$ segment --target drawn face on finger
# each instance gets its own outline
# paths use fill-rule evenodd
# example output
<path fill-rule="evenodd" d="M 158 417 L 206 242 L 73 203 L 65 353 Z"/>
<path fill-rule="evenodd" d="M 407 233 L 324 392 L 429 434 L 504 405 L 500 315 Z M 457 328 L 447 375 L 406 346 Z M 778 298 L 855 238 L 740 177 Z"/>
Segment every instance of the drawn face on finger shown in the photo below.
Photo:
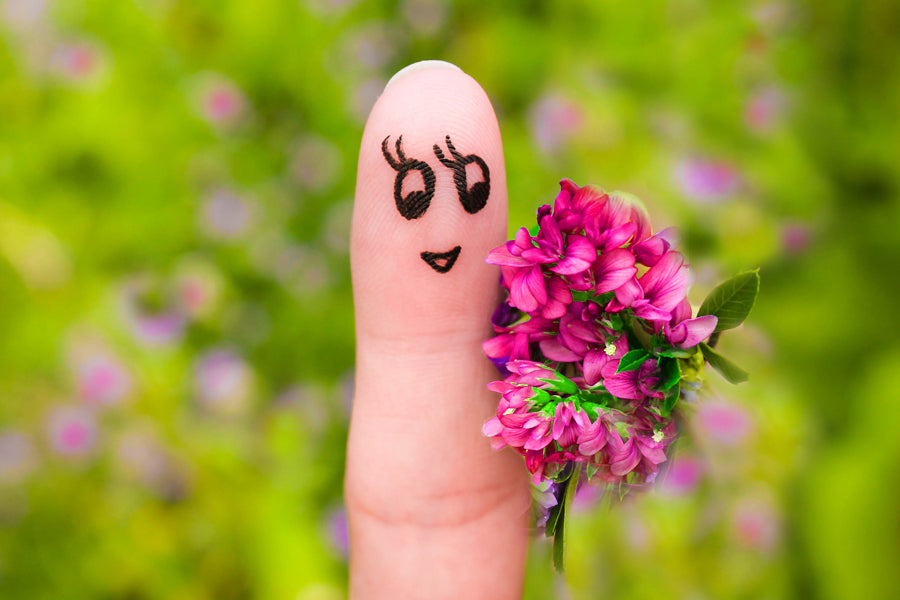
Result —
<path fill-rule="evenodd" d="M 396 138 L 393 156 L 389 147 L 389 135 L 382 142 L 382 153 L 389 166 L 396 171 L 393 189 L 393 196 L 396 208 L 402 217 L 411 221 L 424 217 L 435 195 L 436 176 L 430 165 L 422 160 L 406 156 L 402 148 L 402 135 Z M 446 135 L 444 142 L 449 153 L 448 159 L 439 144 L 433 144 L 434 154 L 440 164 L 452 171 L 458 199 L 464 211 L 470 215 L 474 215 L 484 208 L 490 196 L 490 170 L 482 158 L 474 154 L 463 155 L 453 144 L 450 135 Z M 428 249 L 420 251 L 420 258 L 438 273 L 447 273 L 452 269 L 462 250 L 461 244 L 448 250 Z M 413 177 L 413 173 L 418 173 L 419 177 Z M 417 185 L 420 178 L 421 184 Z"/>

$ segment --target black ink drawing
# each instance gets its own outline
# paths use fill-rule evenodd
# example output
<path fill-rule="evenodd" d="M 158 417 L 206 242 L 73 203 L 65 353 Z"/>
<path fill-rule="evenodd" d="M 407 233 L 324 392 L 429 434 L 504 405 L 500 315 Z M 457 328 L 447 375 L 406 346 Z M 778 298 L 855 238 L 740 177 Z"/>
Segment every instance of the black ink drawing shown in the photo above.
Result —
<path fill-rule="evenodd" d="M 420 257 L 430 266 L 439 273 L 446 273 L 452 268 L 456 261 L 461 250 L 461 246 L 457 245 L 448 252 L 438 253 L 424 251 L 420 253 Z"/>
<path fill-rule="evenodd" d="M 471 154 L 464 156 L 456 150 L 448 134 L 445 140 L 453 160 L 447 159 L 438 144 L 433 145 L 434 153 L 443 165 L 454 171 L 454 180 L 459 196 L 460 201 L 466 211 L 471 214 L 475 214 L 485 206 L 490 192 L 490 176 L 488 167 L 483 159 L 477 155 Z M 469 186 L 467 180 L 466 165 L 474 163 L 480 167 L 483 179 Z"/>
<path fill-rule="evenodd" d="M 382 141 L 382 152 L 387 162 L 397 173 L 394 184 L 394 198 L 397 209 L 403 217 L 409 220 L 416 219 L 422 216 L 428 208 L 434 194 L 435 178 L 434 172 L 428 164 L 422 161 L 406 157 L 401 147 L 402 135 L 396 139 L 396 160 L 392 157 L 388 149 L 389 135 Z M 403 198 L 402 191 L 402 185 L 405 178 L 412 171 L 420 171 L 426 189 L 411 191 Z"/>
<path fill-rule="evenodd" d="M 407 157 L 402 149 L 402 135 L 397 138 L 395 145 L 396 158 L 392 156 L 388 147 L 389 135 L 382 141 L 382 152 L 389 165 L 397 172 L 394 183 L 394 198 L 397 210 L 407 220 L 417 219 L 424 215 L 429 207 L 435 191 L 435 175 L 430 166 L 423 161 Z M 460 202 L 467 213 L 474 214 L 481 210 L 486 205 L 490 192 L 490 176 L 488 167 L 483 159 L 473 154 L 463 156 L 454 146 L 449 135 L 444 139 L 452 159 L 447 159 L 437 143 L 433 147 L 435 155 L 442 164 L 452 170 Z M 461 246 L 457 245 L 449 251 L 443 252 L 422 251 L 420 255 L 421 259 L 438 273 L 447 273 L 453 267 L 461 252 Z M 404 180 L 411 171 L 420 171 L 426 189 L 410 191 L 404 198 L 402 191 Z M 467 178 L 466 166 L 473 163 L 481 169 L 481 180 L 469 185 Z"/>

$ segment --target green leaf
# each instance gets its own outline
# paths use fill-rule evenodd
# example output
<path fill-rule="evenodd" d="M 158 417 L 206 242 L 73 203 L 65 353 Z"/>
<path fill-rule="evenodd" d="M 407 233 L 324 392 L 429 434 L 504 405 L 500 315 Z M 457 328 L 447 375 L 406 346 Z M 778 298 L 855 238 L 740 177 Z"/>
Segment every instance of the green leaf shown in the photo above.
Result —
<path fill-rule="evenodd" d="M 718 332 L 736 327 L 744 321 L 750 312 L 756 300 L 759 289 L 760 279 L 758 269 L 741 273 L 724 282 L 711 291 L 702 304 L 698 312 L 698 316 L 714 315 L 719 319 L 714 331 Z"/>
<path fill-rule="evenodd" d="M 735 384 L 741 383 L 747 381 L 749 377 L 748 372 L 744 370 L 733 362 L 717 353 L 707 344 L 701 342 L 700 347 L 707 362 L 725 378 L 729 382 Z"/>
<path fill-rule="evenodd" d="M 676 348 L 665 348 L 663 349 L 657 349 L 655 352 L 657 356 L 664 357 L 684 358 L 688 358 L 692 356 L 692 352 L 687 350 Z"/>
<path fill-rule="evenodd" d="M 677 387 L 669 392 L 664 401 L 663 410 L 662 408 L 661 416 L 666 417 L 670 415 L 676 404 L 679 397 L 680 392 Z"/>
<path fill-rule="evenodd" d="M 529 234 L 533 237 L 537 236 L 540 230 L 540 224 L 536 224 L 534 225 L 528 229 Z"/>
<path fill-rule="evenodd" d="M 579 392 L 578 386 L 570 379 L 558 372 L 556 372 L 556 379 L 547 379 L 539 378 L 537 380 L 550 384 L 552 389 L 556 391 L 561 392 L 566 395 L 573 395 Z"/>
<path fill-rule="evenodd" d="M 568 512 L 577 489 L 578 480 L 580 475 L 580 468 L 575 467 L 566 484 L 566 487 L 560 500 L 560 513 L 555 524 L 555 528 L 553 544 L 553 558 L 554 566 L 558 572 L 563 573 L 564 567 L 566 527 L 565 518 Z"/>
<path fill-rule="evenodd" d="M 679 362 L 676 358 L 664 357 L 660 359 L 661 378 L 658 388 L 662 390 L 669 390 L 678 384 L 681 378 L 681 371 Z"/>
<path fill-rule="evenodd" d="M 644 361 L 651 357 L 650 353 L 642 349 L 638 349 L 630 351 L 623 356 L 615 373 L 617 373 L 634 370 L 638 369 Z"/>

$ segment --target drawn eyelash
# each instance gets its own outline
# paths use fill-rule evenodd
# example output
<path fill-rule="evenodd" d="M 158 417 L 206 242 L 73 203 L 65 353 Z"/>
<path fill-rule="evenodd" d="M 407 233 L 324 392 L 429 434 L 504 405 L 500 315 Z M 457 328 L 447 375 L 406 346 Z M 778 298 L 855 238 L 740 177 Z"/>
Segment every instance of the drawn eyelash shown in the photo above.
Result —
<path fill-rule="evenodd" d="M 428 164 L 422 161 L 406 157 L 401 147 L 402 135 L 397 138 L 395 148 L 397 157 L 395 161 L 388 148 L 388 142 L 390 134 L 382 141 L 382 152 L 387 162 L 397 173 L 394 184 L 394 199 L 398 211 L 407 220 L 417 219 L 425 213 L 429 206 L 434 194 L 435 178 L 434 172 Z M 412 171 L 420 171 L 425 185 L 425 189 L 411 191 L 404 197 L 402 193 L 402 184 L 407 174 Z"/>
<path fill-rule="evenodd" d="M 456 150 L 449 135 L 446 135 L 445 142 L 453 160 L 447 159 L 438 144 L 433 145 L 434 153 L 443 165 L 451 169 L 454 173 L 454 180 L 458 193 L 460 201 L 467 213 L 474 214 L 481 210 L 486 205 L 490 192 L 490 175 L 488 166 L 482 158 L 474 154 L 464 156 Z M 478 181 L 469 187 L 467 180 L 466 165 L 474 163 L 480 167 L 482 174 L 482 181 Z"/>

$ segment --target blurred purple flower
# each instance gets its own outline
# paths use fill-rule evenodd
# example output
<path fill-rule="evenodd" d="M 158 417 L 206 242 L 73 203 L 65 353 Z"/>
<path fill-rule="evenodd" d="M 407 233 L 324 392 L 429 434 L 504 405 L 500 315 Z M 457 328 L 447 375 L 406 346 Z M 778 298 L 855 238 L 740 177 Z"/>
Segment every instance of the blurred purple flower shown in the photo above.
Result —
<path fill-rule="evenodd" d="M 76 371 L 78 393 L 80 398 L 90 404 L 112 405 L 118 403 L 131 392 L 133 383 L 131 374 L 125 365 L 115 357 L 102 353 L 97 353 L 83 357 L 77 364 Z"/>
<path fill-rule="evenodd" d="M 45 21 L 48 13 L 49 0 L 4 0 L 0 5 L 0 14 L 3 20 L 11 29 L 15 30 L 23 28 L 30 29 L 37 27 Z"/>
<path fill-rule="evenodd" d="M 556 487 L 554 483 L 547 479 L 543 479 L 539 482 L 531 487 L 532 497 L 534 501 L 534 505 L 539 514 L 536 523 L 536 527 L 545 527 L 549 516 L 550 509 L 558 504 L 556 496 Z"/>
<path fill-rule="evenodd" d="M 51 448 L 60 455 L 74 457 L 87 455 L 95 448 L 98 436 L 98 429 L 95 417 L 93 413 L 84 409 L 73 407 L 57 407 L 50 412 L 47 421 L 47 429 Z"/>
<path fill-rule="evenodd" d="M 329 139 L 316 135 L 309 134 L 302 137 L 295 142 L 291 157 L 290 170 L 293 179 L 302 189 L 315 193 L 321 193 L 331 187 L 341 174 L 343 159 L 339 148 Z"/>
<path fill-rule="evenodd" d="M 37 455 L 31 439 L 26 433 L 13 429 L 0 430 L 0 483 L 17 483 L 22 481 L 37 468 Z"/>
<path fill-rule="evenodd" d="M 700 460 L 690 454 L 679 454 L 672 462 L 667 470 L 661 483 L 661 490 L 668 495 L 679 496 L 690 494 L 696 489 L 704 474 L 705 470 Z"/>
<path fill-rule="evenodd" d="M 275 402 L 275 406 L 291 409 L 299 413 L 300 419 L 307 428 L 313 431 L 319 431 L 323 429 L 329 420 L 329 405 L 333 404 L 333 396 L 327 392 L 320 384 L 313 382 L 302 382 L 293 385 L 279 395 Z"/>
<path fill-rule="evenodd" d="M 193 103 L 198 115 L 213 126 L 229 128 L 239 123 L 249 113 L 249 104 L 243 91 L 230 79 L 221 74 L 213 73 L 203 73 L 195 76 L 192 86 L 192 93 Z"/>
<path fill-rule="evenodd" d="M 177 302 L 182 312 L 193 318 L 202 318 L 207 316 L 216 309 L 219 302 L 223 284 L 223 278 L 220 272 L 210 263 L 203 259 L 193 256 L 189 256 L 182 259 L 176 269 L 175 283 Z"/>
<path fill-rule="evenodd" d="M 326 216 L 322 234 L 322 238 L 325 246 L 331 251 L 338 254 L 345 254 L 349 252 L 350 227 L 352 212 L 352 201 L 342 201 L 332 205 L 328 210 Z"/>
<path fill-rule="evenodd" d="M 342 504 L 332 509 L 326 516 L 326 524 L 329 542 L 334 550 L 336 550 L 340 557 L 347 559 L 349 556 L 349 532 L 346 509 Z"/>
<path fill-rule="evenodd" d="M 240 356 L 228 349 L 216 349 L 206 353 L 195 363 L 194 372 L 195 387 L 202 405 L 218 413 L 231 414 L 242 412 L 246 407 L 251 391 L 253 377 L 250 368 Z"/>
<path fill-rule="evenodd" d="M 710 203 L 718 201 L 732 194 L 737 190 L 740 180 L 738 173 L 732 165 L 724 161 L 718 161 L 696 157 L 681 159 L 675 167 L 675 177 L 683 193 L 694 200 L 703 203 Z"/>
<path fill-rule="evenodd" d="M 120 296 L 120 301 L 123 317 L 133 334 L 138 340 L 148 345 L 157 346 L 169 344 L 179 339 L 183 334 L 187 319 L 175 302 L 170 299 L 168 292 L 161 283 L 148 276 L 137 276 L 124 284 Z"/>
<path fill-rule="evenodd" d="M 416 34 L 423 37 L 433 36 L 439 33 L 446 25 L 449 19 L 450 5 L 444 0 L 405 0 L 400 9 L 403 15 L 403 19 Z"/>
<path fill-rule="evenodd" d="M 374 77 L 365 80 L 355 86 L 348 95 L 347 109 L 351 116 L 361 123 L 366 121 L 371 110 L 384 89 L 386 83 L 386 79 L 378 77 Z"/>
<path fill-rule="evenodd" d="M 360 2 L 357 0 L 305 0 L 305 3 L 311 11 L 319 16 L 336 16 L 342 14 Z"/>
<path fill-rule="evenodd" d="M 78 41 L 65 42 L 56 46 L 51 55 L 51 66 L 54 72 L 72 82 L 84 82 L 97 77 L 106 61 L 106 53 L 102 51 L 98 45 L 88 40 L 76 40 Z"/>
<path fill-rule="evenodd" d="M 139 432 L 128 432 L 119 439 L 116 449 L 117 462 L 126 474 L 158 496 L 168 501 L 176 501 L 181 499 L 187 494 L 189 485 L 186 474 L 178 467 L 170 454 L 154 436 Z"/>
<path fill-rule="evenodd" d="M 795 222 L 782 225 L 781 230 L 781 242 L 785 253 L 791 255 L 799 255 L 804 253 L 811 246 L 813 235 L 810 226 L 804 223 Z"/>
<path fill-rule="evenodd" d="M 349 418 L 352 412 L 355 393 L 355 371 L 352 369 L 341 377 L 340 384 L 342 403 L 346 417 Z"/>
<path fill-rule="evenodd" d="M 782 123 L 788 104 L 785 95 L 778 88 L 768 87 L 751 94 L 745 109 L 745 121 L 749 129 L 757 133 L 768 133 L 776 129 Z"/>
<path fill-rule="evenodd" d="M 267 233 L 255 240 L 250 250 L 252 260 L 257 269 L 281 282 L 289 291 L 300 297 L 305 297 L 318 293 L 331 283 L 332 276 L 326 260 L 322 253 L 313 247 L 294 242 L 279 232 L 273 231 Z"/>
<path fill-rule="evenodd" d="M 350 30 L 337 43 L 337 60 L 352 68 L 362 68 L 363 71 L 376 72 L 386 67 L 394 60 L 398 53 L 397 41 L 403 37 L 393 24 L 384 22 L 371 22 Z"/>
<path fill-rule="evenodd" d="M 754 421 L 752 417 L 744 407 L 733 403 L 721 401 L 711 401 L 709 402 L 701 403 L 697 410 L 694 421 L 702 436 L 706 439 L 727 446 L 735 446 L 744 441 L 754 429 Z"/>
<path fill-rule="evenodd" d="M 583 110 L 571 100 L 559 93 L 549 92 L 538 98 L 532 106 L 529 112 L 529 120 L 532 136 L 537 147 L 546 154 L 553 154 L 566 144 L 572 136 L 583 127 L 585 119 Z"/>
<path fill-rule="evenodd" d="M 771 503 L 757 499 L 751 499 L 740 502 L 735 509 L 733 520 L 733 529 L 738 542 L 744 546 L 763 553 L 768 553 L 774 550 L 779 541 L 781 533 L 781 524 L 780 519 Z"/>
<path fill-rule="evenodd" d="M 201 228 L 210 238 L 222 240 L 233 240 L 241 238 L 249 231 L 255 219 L 256 206 L 233 190 L 226 188 L 216 188 L 207 194 L 203 202 L 200 223 Z"/>

